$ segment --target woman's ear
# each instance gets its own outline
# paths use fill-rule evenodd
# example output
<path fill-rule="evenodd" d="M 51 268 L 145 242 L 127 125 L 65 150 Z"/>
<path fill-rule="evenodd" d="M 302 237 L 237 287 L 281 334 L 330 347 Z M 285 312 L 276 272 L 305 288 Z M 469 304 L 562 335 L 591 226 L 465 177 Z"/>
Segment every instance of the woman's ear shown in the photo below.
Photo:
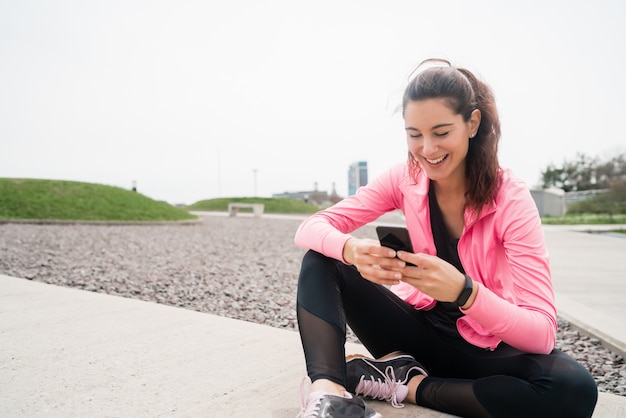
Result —
<path fill-rule="evenodd" d="M 473 138 L 476 134 L 479 128 L 481 120 L 481 113 L 479 109 L 474 109 L 470 115 L 469 126 L 470 138 Z"/>

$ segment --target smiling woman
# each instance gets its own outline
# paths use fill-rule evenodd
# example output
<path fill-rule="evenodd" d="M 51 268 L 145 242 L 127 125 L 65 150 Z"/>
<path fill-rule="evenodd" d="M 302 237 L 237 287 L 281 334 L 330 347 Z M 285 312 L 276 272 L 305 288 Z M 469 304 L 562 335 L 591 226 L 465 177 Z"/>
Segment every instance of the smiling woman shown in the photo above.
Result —
<path fill-rule="evenodd" d="M 385 400 L 397 408 L 408 402 L 460 416 L 484 417 L 547 416 L 590 417 L 597 401 L 597 387 L 590 373 L 570 356 L 555 348 L 557 321 L 548 255 L 538 212 L 527 186 L 499 165 L 497 153 L 500 136 L 500 122 L 491 89 L 467 70 L 449 65 L 427 68 L 411 80 L 405 91 L 402 111 L 407 136 L 408 162 L 394 166 L 349 197 L 303 221 L 296 233 L 295 243 L 308 251 L 302 261 L 297 300 L 298 321 L 311 387 L 310 393 L 303 392 L 302 417 L 326 417 L 326 408 L 346 408 L 356 415 L 371 418 L 379 416 L 351 394 Z M 403 211 L 414 252 L 390 249 L 373 240 L 356 238 L 351 232 L 393 210 Z M 344 355 L 347 324 L 376 360 Z"/>

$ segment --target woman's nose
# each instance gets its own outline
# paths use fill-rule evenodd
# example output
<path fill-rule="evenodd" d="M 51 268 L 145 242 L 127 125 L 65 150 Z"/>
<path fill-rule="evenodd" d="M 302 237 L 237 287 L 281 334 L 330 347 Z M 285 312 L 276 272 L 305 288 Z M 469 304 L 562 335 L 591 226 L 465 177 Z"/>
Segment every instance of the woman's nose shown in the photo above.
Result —
<path fill-rule="evenodd" d="M 423 152 L 422 150 L 423 155 L 428 156 L 433 154 L 437 150 L 437 146 L 435 142 L 432 137 L 428 136 L 424 136 L 423 141 Z"/>

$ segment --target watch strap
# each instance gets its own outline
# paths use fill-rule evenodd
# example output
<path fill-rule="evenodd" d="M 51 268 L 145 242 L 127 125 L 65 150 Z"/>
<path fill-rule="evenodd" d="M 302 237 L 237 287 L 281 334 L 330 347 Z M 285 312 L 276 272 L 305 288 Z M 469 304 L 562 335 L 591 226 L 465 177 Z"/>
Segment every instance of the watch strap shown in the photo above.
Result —
<path fill-rule="evenodd" d="M 455 303 L 457 306 L 462 306 L 466 304 L 473 291 L 473 282 L 471 278 L 471 277 L 466 274 L 465 275 L 465 284 L 463 289 L 459 295 Z"/>

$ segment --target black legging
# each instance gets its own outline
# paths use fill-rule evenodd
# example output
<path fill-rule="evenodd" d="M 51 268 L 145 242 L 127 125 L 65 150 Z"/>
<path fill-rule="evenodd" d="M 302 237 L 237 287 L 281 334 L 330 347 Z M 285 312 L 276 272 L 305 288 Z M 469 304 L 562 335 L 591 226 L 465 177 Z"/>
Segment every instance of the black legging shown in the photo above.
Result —
<path fill-rule="evenodd" d="M 346 376 L 345 352 L 346 322 L 372 355 L 378 358 L 394 351 L 402 351 L 412 355 L 429 371 L 429 377 L 423 380 L 416 393 L 417 404 L 458 416 L 477 417 L 591 417 L 597 400 L 597 387 L 593 378 L 585 368 L 563 352 L 556 349 L 548 355 L 528 354 L 502 343 L 493 351 L 482 349 L 466 342 L 459 336 L 448 336 L 435 330 L 424 317 L 429 313 L 417 310 L 384 287 L 363 279 L 355 268 L 310 250 L 304 257 L 299 278 L 297 301 L 298 322 L 309 376 L 314 380 L 325 378 L 345 386 Z"/>

